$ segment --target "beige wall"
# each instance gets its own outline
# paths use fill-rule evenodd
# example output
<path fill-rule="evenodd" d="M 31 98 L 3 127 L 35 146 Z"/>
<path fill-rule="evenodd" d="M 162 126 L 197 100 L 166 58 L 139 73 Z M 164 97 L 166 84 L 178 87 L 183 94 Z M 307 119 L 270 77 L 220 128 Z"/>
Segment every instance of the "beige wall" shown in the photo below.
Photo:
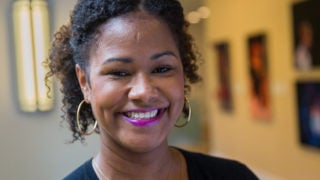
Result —
<path fill-rule="evenodd" d="M 71 134 L 67 128 L 66 123 L 61 123 L 61 113 L 60 109 L 61 105 L 61 96 L 58 92 L 58 87 L 56 87 L 56 105 L 53 111 L 45 113 L 24 113 L 19 110 L 17 102 L 17 92 L 16 85 L 13 40 L 11 14 L 11 7 L 13 0 L 0 0 L 0 82 L 1 86 L 0 91 L 0 112 L 1 116 L 0 121 L 0 179 L 17 180 L 55 180 L 60 179 L 91 157 L 98 151 L 99 145 L 99 139 L 96 134 L 88 137 L 84 145 L 79 143 L 71 144 L 66 144 L 71 138 Z M 77 0 L 47 0 L 49 4 L 51 34 L 67 21 L 70 11 Z M 191 10 L 198 2 L 188 6 Z"/>
<path fill-rule="evenodd" d="M 237 159 L 244 162 L 263 176 L 284 179 L 320 179 L 320 151 L 314 149 L 301 146 L 298 141 L 297 122 L 295 108 L 296 101 L 293 87 L 296 77 L 319 77 L 319 74 L 297 74 L 292 67 L 292 50 L 291 11 L 290 6 L 293 0 L 207 0 L 207 4 L 211 7 L 211 18 L 206 21 L 206 39 L 204 43 L 200 44 L 200 48 L 206 47 L 204 55 L 206 61 L 203 67 L 207 70 L 203 85 L 207 87 L 206 97 L 207 103 L 207 119 L 210 125 L 210 146 L 213 153 Z M 85 146 L 78 143 L 72 145 L 64 144 L 71 138 L 66 126 L 60 127 L 60 98 L 58 93 L 56 109 L 48 113 L 24 114 L 17 109 L 14 71 L 14 63 L 10 17 L 12 0 L 0 0 L 0 80 L 1 84 L 0 93 L 0 112 L 1 116 L 0 123 L 0 179 L 59 179 L 69 172 L 81 163 L 91 157 L 98 149 L 98 136 L 90 136 Z M 246 64 L 246 36 L 256 32 L 265 32 L 268 36 L 268 42 L 270 65 L 270 72 L 272 87 L 272 110 L 273 114 L 272 121 L 268 123 L 262 123 L 251 119 L 248 108 L 248 76 Z M 214 42 L 227 39 L 231 44 L 232 76 L 235 110 L 232 114 L 221 113 L 215 95 L 217 86 L 215 58 L 210 45 Z M 52 30 L 57 29 L 66 19 L 75 0 L 49 0 Z"/>
<path fill-rule="evenodd" d="M 72 145 L 65 143 L 71 139 L 71 135 L 67 129 L 65 123 L 60 124 L 61 120 L 60 115 L 63 115 L 59 109 L 60 105 L 60 98 L 58 93 L 57 103 L 54 111 L 46 113 L 39 113 L 25 114 L 18 110 L 16 94 L 16 84 L 14 62 L 14 50 L 12 45 L 13 41 L 12 37 L 11 8 L 12 0 L 1 0 L 0 4 L 0 82 L 1 86 L 0 91 L 0 112 L 1 116 L 0 121 L 0 179 L 15 180 L 39 180 L 43 179 L 50 180 L 55 180 L 60 179 L 76 167 L 92 156 L 98 150 L 98 139 L 95 135 L 89 138 L 86 145 L 81 145 L 80 142 Z M 54 30 L 63 23 L 69 15 L 69 10 L 76 1 L 54 0 L 50 0 L 50 14 L 52 18 L 51 26 Z"/>
<path fill-rule="evenodd" d="M 211 10 L 211 17 L 206 22 L 206 41 L 207 47 L 205 53 L 207 68 L 206 74 L 207 96 L 212 98 L 207 102 L 210 127 L 210 145 L 212 153 L 237 159 L 244 162 L 258 172 L 261 176 L 268 175 L 270 179 L 320 179 L 320 149 L 315 149 L 302 146 L 299 142 L 297 121 L 296 102 L 294 84 L 297 79 L 320 77 L 320 72 L 302 74 L 294 71 L 292 59 L 292 21 L 291 6 L 294 0 L 207 0 L 207 4 Z M 248 74 L 246 40 L 249 34 L 263 32 L 267 34 L 270 80 L 271 88 L 272 118 L 270 122 L 262 122 L 251 118 L 249 110 Z M 225 113 L 220 110 L 215 94 L 217 90 L 217 77 L 216 58 L 210 44 L 227 39 L 230 44 L 232 90 L 235 108 L 233 113 Z"/>

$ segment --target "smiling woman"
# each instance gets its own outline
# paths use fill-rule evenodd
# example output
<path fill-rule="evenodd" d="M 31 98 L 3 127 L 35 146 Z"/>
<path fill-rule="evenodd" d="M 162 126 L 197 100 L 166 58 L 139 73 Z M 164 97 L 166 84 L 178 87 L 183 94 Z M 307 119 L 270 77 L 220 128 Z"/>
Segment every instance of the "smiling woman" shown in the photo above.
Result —
<path fill-rule="evenodd" d="M 126 147 L 132 151 L 143 152 L 150 151 L 163 142 L 178 118 L 183 107 L 184 101 L 184 85 L 183 70 L 178 48 L 170 31 L 166 24 L 156 17 L 145 12 L 138 11 L 113 18 L 101 25 L 98 29 L 99 33 L 98 42 L 95 46 L 91 46 L 87 71 L 84 71 L 80 66 L 76 65 L 76 72 L 85 100 L 90 103 L 95 117 L 98 121 L 101 138 L 106 140 L 102 141 L 103 144 L 112 140 Z M 155 112 L 154 117 L 150 118 L 144 118 L 152 112 Z"/>
<path fill-rule="evenodd" d="M 189 90 L 189 84 L 201 80 L 197 73 L 196 57 L 193 48 L 191 36 L 186 32 L 188 24 L 184 19 L 182 7 L 177 0 L 79 0 L 71 16 L 70 24 L 64 26 L 56 33 L 50 55 L 50 64 L 51 72 L 48 76 L 56 75 L 62 83 L 62 88 L 65 118 L 69 123 L 75 140 L 84 140 L 84 135 L 88 134 L 88 126 L 98 124 L 96 132 L 100 134 L 101 146 L 99 153 L 64 179 L 190 179 L 235 178 L 256 179 L 253 173 L 240 163 L 190 152 L 168 146 L 167 137 L 182 112 L 187 116 L 191 114 L 188 101 L 185 97 Z M 81 108 L 84 101 L 87 105 Z"/>

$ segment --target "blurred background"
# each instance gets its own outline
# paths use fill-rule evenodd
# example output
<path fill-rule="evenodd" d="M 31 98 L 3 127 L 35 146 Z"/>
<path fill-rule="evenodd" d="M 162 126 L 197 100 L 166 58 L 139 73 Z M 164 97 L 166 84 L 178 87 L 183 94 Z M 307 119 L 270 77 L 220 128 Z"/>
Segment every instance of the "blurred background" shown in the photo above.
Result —
<path fill-rule="evenodd" d="M 175 129 L 170 137 L 170 144 L 188 149 L 222 157 L 236 159 L 248 165 L 261 179 L 282 180 L 288 179 L 292 180 L 304 179 L 313 180 L 320 179 L 320 156 L 319 139 L 315 139 L 316 143 L 303 140 L 300 111 L 304 106 L 299 106 L 299 99 L 302 95 L 297 94 L 296 86 L 298 82 L 320 81 L 320 69 L 316 66 L 310 69 L 301 71 L 295 67 L 294 58 L 295 38 L 293 5 L 304 1 L 290 0 L 180 0 L 184 7 L 186 16 L 191 24 L 190 31 L 194 38 L 202 57 L 200 72 L 203 78 L 203 82 L 193 87 L 191 95 L 191 102 L 193 110 L 192 123 L 185 128 Z M 54 107 L 48 111 L 23 112 L 19 105 L 17 81 L 17 74 L 12 11 L 13 0 L 0 0 L 0 81 L 2 86 L 0 90 L 0 117 L 0 179 L 53 179 L 60 179 L 98 152 L 99 140 L 97 135 L 88 136 L 84 145 L 78 142 L 70 144 L 71 136 L 66 123 L 61 120 L 61 96 L 59 92 L 59 84 L 54 83 Z M 68 21 L 69 14 L 76 0 L 47 0 L 49 16 L 50 37 L 60 26 Z M 254 67 L 260 67 L 263 71 L 263 78 L 256 87 L 254 83 Z M 258 60 L 250 53 L 259 48 Z M 316 38 L 320 37 L 320 30 L 314 32 Z M 252 44 L 252 39 L 258 39 L 258 43 Z M 319 85 L 314 91 L 319 91 Z"/>

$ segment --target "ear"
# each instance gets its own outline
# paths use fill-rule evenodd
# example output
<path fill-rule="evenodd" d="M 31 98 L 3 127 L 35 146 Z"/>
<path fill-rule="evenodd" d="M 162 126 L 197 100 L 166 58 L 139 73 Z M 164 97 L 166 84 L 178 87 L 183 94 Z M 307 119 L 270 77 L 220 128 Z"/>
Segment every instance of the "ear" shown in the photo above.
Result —
<path fill-rule="evenodd" d="M 77 64 L 76 63 L 75 69 L 78 81 L 82 92 L 84 97 L 84 100 L 88 103 L 90 103 L 91 99 L 90 92 L 90 87 L 88 83 L 89 82 L 86 78 L 86 75 L 84 70 Z"/>

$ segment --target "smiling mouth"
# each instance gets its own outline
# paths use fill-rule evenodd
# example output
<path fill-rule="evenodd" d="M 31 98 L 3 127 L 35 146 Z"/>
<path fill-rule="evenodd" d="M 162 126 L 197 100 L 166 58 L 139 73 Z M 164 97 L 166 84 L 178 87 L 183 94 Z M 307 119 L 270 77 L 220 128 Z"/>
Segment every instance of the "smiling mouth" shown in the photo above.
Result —
<path fill-rule="evenodd" d="M 123 114 L 129 118 L 136 119 L 147 120 L 155 117 L 159 114 L 160 110 L 158 109 L 153 110 L 148 112 L 127 112 Z"/>
<path fill-rule="evenodd" d="M 156 124 L 161 118 L 165 111 L 165 109 L 152 109 L 154 110 L 144 111 L 136 111 L 124 112 L 123 115 L 125 116 L 123 116 L 126 121 L 135 126 L 140 126 L 138 127 L 144 126 L 148 126 Z"/>

